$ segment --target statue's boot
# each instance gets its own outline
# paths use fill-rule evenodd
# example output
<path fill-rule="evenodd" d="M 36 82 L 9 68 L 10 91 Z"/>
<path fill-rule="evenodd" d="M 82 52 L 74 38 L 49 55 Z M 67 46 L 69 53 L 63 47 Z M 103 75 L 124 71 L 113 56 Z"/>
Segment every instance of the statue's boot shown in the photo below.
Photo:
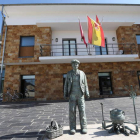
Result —
<path fill-rule="evenodd" d="M 74 135 L 76 131 L 74 130 L 76 129 L 71 129 L 70 132 L 70 134 Z"/>
<path fill-rule="evenodd" d="M 120 134 L 120 130 L 117 129 L 116 132 L 118 134 Z"/>
<path fill-rule="evenodd" d="M 85 128 L 86 129 L 81 129 L 82 134 L 87 134 L 87 129 Z"/>

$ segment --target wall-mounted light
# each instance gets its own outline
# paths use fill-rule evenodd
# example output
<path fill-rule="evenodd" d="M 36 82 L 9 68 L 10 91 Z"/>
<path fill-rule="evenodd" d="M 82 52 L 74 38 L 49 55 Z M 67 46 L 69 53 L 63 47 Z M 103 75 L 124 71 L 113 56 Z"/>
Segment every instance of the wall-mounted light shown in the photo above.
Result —
<path fill-rule="evenodd" d="M 55 42 L 58 42 L 58 38 L 55 38 Z"/>
<path fill-rule="evenodd" d="M 112 41 L 115 41 L 115 37 L 112 37 Z"/>

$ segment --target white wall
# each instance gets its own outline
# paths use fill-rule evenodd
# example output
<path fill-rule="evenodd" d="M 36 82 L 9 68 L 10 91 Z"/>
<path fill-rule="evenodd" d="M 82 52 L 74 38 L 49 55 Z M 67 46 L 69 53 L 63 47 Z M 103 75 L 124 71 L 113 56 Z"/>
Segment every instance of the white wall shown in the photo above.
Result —
<path fill-rule="evenodd" d="M 62 44 L 62 38 L 76 38 L 77 43 L 82 43 L 79 28 L 78 17 L 79 17 L 82 24 L 82 26 L 84 30 L 86 40 L 88 43 L 87 34 L 87 15 L 93 19 L 94 19 L 94 21 L 97 14 L 100 21 L 101 21 L 103 16 L 103 22 L 102 26 L 105 34 L 105 38 L 107 39 L 108 47 L 109 54 L 117 53 L 118 49 L 118 45 L 111 45 L 117 43 L 116 32 L 116 29 L 120 26 L 130 26 L 134 24 L 140 24 L 140 6 L 136 6 L 116 5 L 91 5 L 93 4 L 87 5 L 79 5 L 75 4 L 77 5 L 38 5 L 10 6 L 5 6 L 4 8 L 6 12 L 6 19 L 7 25 L 36 25 L 39 27 L 51 27 L 52 31 L 52 44 Z M 62 45 L 58 46 L 53 46 L 52 48 L 53 53 L 55 48 L 56 53 L 53 55 L 62 55 L 62 49 L 58 49 L 58 47 L 62 48 Z M 85 45 L 79 45 L 77 46 L 78 50 L 83 47 L 82 51 L 86 51 L 84 53 L 80 53 L 80 55 L 87 55 L 87 51 Z M 95 50 L 92 45 L 90 50 L 95 51 Z M 116 39 L 115 41 L 112 41 L 112 37 L 115 37 Z M 54 38 L 58 38 L 58 42 L 56 43 Z M 92 53 L 93 56 L 96 53 Z"/>
<path fill-rule="evenodd" d="M 41 5 L 35 6 L 31 5 L 17 6 L 5 6 L 4 9 L 5 14 L 9 16 L 6 19 L 7 24 L 10 25 L 34 25 L 39 22 L 47 22 L 45 23 L 52 22 L 77 22 L 78 16 L 81 20 L 81 22 L 86 22 L 87 20 L 87 15 L 94 19 L 97 14 L 100 20 L 101 20 L 104 15 L 104 22 L 134 22 L 138 24 L 140 24 L 140 6 L 130 6 L 120 5 L 120 6 L 113 4 L 115 5 L 79 5 L 75 4 L 77 5 Z"/>
<path fill-rule="evenodd" d="M 85 46 L 81 40 L 81 38 L 80 31 L 52 31 L 52 51 L 54 56 L 58 56 L 60 55 L 61 57 L 62 53 L 62 39 L 76 39 L 76 43 L 82 43 L 78 45 L 77 46 L 78 55 L 88 55 L 87 53 L 86 44 Z M 107 41 L 108 47 L 108 54 L 113 54 L 113 50 L 115 55 L 116 54 L 118 50 L 118 46 L 116 45 L 111 46 L 113 45 L 111 44 L 117 44 L 117 42 L 116 31 L 105 31 L 104 34 Z M 95 49 L 91 44 L 90 49 L 91 53 L 92 51 L 92 55 L 95 55 Z M 84 33 L 87 44 L 88 42 L 88 34 L 86 30 Z M 115 37 L 115 41 L 112 41 L 112 37 Z M 55 38 L 58 38 L 58 42 L 55 42 Z M 80 51 L 85 51 L 83 52 Z"/>

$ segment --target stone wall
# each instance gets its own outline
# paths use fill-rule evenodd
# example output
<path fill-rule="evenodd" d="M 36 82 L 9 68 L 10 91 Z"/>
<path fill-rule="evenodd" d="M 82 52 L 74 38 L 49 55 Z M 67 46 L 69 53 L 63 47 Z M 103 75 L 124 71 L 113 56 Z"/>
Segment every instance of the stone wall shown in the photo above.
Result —
<path fill-rule="evenodd" d="M 128 43 L 128 45 L 123 45 L 119 45 L 119 49 L 122 50 L 126 51 L 125 52 L 125 54 L 127 54 L 131 52 L 131 51 L 134 52 L 138 52 L 140 49 L 138 49 L 138 47 L 136 39 L 136 35 L 139 34 L 140 36 L 140 24 L 134 24 L 131 26 L 120 26 L 116 31 L 118 43 Z M 129 45 L 130 44 L 135 44 L 133 45 Z"/>
<path fill-rule="evenodd" d="M 49 27 L 38 27 L 35 25 L 19 25 L 17 26 L 8 26 L 7 31 L 6 45 L 5 52 L 5 58 L 4 63 L 13 63 L 30 62 L 39 62 L 40 50 L 40 44 L 51 44 L 51 28 Z M 35 36 L 34 56 L 35 57 L 29 58 L 19 58 L 19 54 L 20 40 L 20 36 Z M 3 37 L 2 42 L 4 42 L 5 28 L 3 31 Z M 1 52 L 3 51 L 3 48 L 2 47 Z M 3 47 L 3 43 L 2 46 Z M 2 53 L 0 54 L 2 55 Z"/>
<path fill-rule="evenodd" d="M 35 75 L 35 97 L 36 99 L 55 100 L 63 99 L 63 74 L 67 73 L 71 69 L 71 65 L 69 64 L 44 64 L 42 65 L 24 65 L 6 66 L 5 80 L 4 83 L 4 93 L 6 92 L 6 88 L 9 87 L 13 90 L 17 90 L 20 91 L 20 75 Z M 138 79 L 137 75 L 137 71 L 140 71 L 140 62 L 117 62 L 113 63 L 86 63 L 80 64 L 80 65 L 79 69 L 83 70 L 86 74 L 91 98 L 96 97 L 104 97 L 99 94 L 99 85 L 98 72 L 111 72 L 112 83 L 113 91 L 113 95 L 110 95 L 110 97 L 119 96 L 124 96 L 128 95 L 128 94 L 124 88 L 124 85 L 132 85 L 136 86 L 137 90 L 137 94 L 139 94 L 140 95 Z M 104 96 L 107 97 L 109 96 Z"/>

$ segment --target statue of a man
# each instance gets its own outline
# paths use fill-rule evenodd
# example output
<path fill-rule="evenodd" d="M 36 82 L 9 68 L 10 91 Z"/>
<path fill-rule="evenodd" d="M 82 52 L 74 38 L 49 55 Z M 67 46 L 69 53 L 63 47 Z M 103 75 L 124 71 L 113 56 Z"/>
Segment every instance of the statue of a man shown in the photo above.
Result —
<path fill-rule="evenodd" d="M 76 130 L 76 105 L 78 105 L 80 121 L 81 128 L 81 132 L 84 134 L 88 133 L 87 132 L 87 124 L 85 110 L 85 99 L 84 95 L 86 95 L 88 99 L 90 97 L 88 88 L 86 76 L 84 72 L 78 69 L 80 62 L 77 60 L 75 59 L 71 61 L 72 66 L 73 70 L 69 71 L 67 74 L 65 82 L 64 91 L 64 97 L 65 99 L 69 98 L 69 118 L 70 132 L 71 134 L 75 134 Z"/>

